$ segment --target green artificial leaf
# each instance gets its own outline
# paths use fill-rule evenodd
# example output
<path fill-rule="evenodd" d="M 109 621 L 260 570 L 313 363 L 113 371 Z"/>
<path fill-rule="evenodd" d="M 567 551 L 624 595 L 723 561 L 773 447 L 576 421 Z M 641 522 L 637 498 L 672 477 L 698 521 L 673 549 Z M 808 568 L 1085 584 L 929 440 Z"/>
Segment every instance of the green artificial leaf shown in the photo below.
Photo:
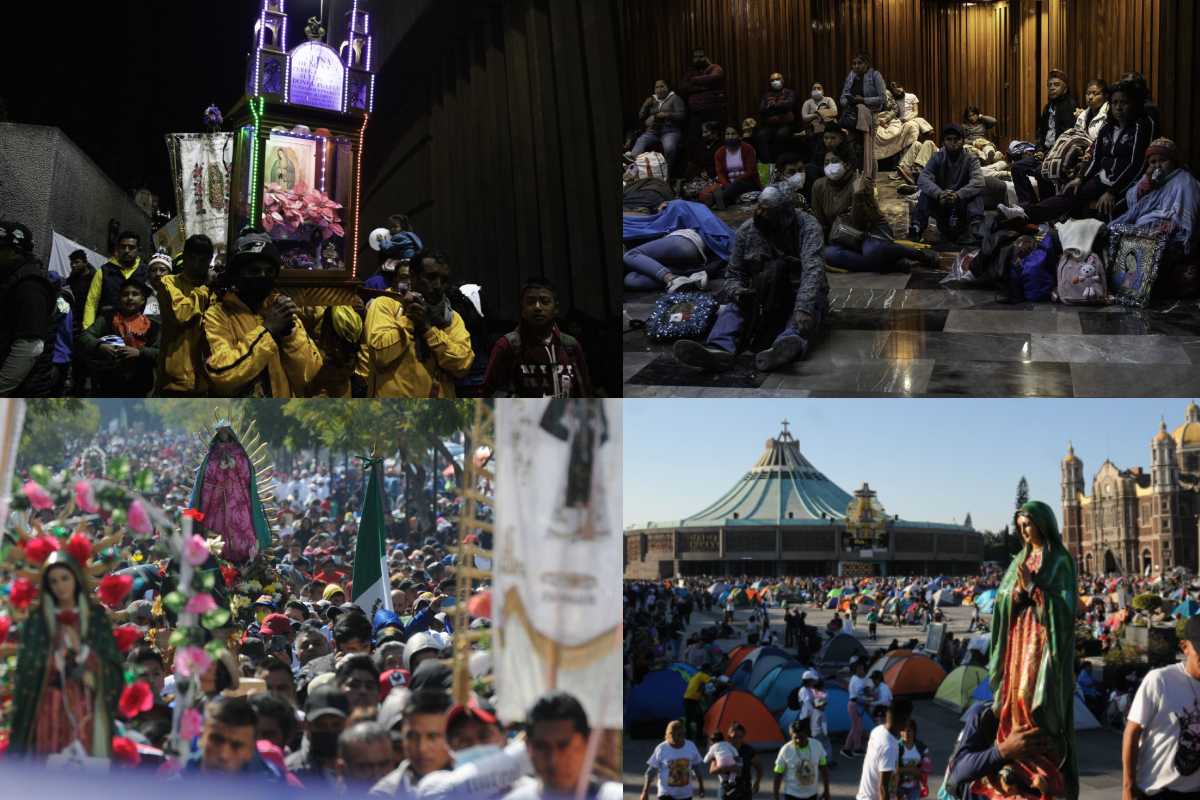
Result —
<path fill-rule="evenodd" d="M 227 623 L 230 617 L 230 611 L 226 608 L 218 608 L 202 615 L 201 622 L 204 628 L 209 630 L 213 630 L 221 627 Z"/>
<path fill-rule="evenodd" d="M 202 586 L 205 591 L 212 591 L 216 584 L 216 573 L 212 571 L 205 571 L 199 574 Z"/>
<path fill-rule="evenodd" d="M 132 482 L 133 487 L 140 492 L 146 493 L 151 491 L 154 486 L 153 472 L 149 469 L 144 469 L 136 474 Z"/>
<path fill-rule="evenodd" d="M 187 599 L 180 591 L 171 591 L 164 599 L 164 604 L 174 613 L 178 614 L 187 603 Z"/>
<path fill-rule="evenodd" d="M 125 524 L 126 520 L 126 511 L 120 507 L 111 509 L 111 520 L 114 525 L 120 526 Z"/>
<path fill-rule="evenodd" d="M 30 478 L 43 487 L 47 485 L 51 477 L 50 471 L 45 465 L 37 464 L 29 468 L 29 474 Z"/>
<path fill-rule="evenodd" d="M 188 640 L 188 633 L 186 629 L 178 628 L 172 632 L 169 641 L 169 645 L 174 648 L 178 648 L 186 644 Z"/>
<path fill-rule="evenodd" d="M 124 457 L 116 457 L 109 460 L 107 464 L 107 478 L 113 481 L 122 481 L 127 480 L 130 474 L 130 467 L 128 459 Z"/>
<path fill-rule="evenodd" d="M 205 652 L 210 656 L 215 659 L 219 658 L 225 651 L 224 643 L 218 640 L 213 640 L 206 644 L 204 647 Z"/>

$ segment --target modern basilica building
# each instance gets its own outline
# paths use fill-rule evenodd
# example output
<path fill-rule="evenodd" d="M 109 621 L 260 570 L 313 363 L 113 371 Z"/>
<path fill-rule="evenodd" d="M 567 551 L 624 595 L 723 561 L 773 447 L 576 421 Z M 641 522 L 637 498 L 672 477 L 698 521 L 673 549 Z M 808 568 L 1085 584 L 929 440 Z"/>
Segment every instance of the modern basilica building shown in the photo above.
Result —
<path fill-rule="evenodd" d="M 982 536 L 967 521 L 964 525 L 911 521 L 888 515 L 866 482 L 852 495 L 831 481 L 806 459 L 784 420 L 782 433 L 768 441 L 758 460 L 735 485 L 706 508 L 684 519 L 635 525 L 625 531 L 625 577 L 632 579 L 649 579 L 679 575 L 862 575 L 962 574 L 978 572 L 983 550 Z"/>

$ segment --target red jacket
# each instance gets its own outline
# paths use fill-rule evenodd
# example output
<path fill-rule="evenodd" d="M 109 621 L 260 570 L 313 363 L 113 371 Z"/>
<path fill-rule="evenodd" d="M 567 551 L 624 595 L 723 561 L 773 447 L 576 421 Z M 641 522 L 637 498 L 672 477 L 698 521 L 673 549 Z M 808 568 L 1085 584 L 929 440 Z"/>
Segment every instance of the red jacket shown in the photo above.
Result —
<path fill-rule="evenodd" d="M 750 182 L 757 188 L 761 188 L 757 168 L 756 154 L 752 145 L 745 142 L 741 144 L 741 155 L 745 171 L 741 179 Z M 731 183 L 726 166 L 727 148 L 723 145 L 718 148 L 715 157 L 715 166 L 718 183 L 722 186 L 729 186 Z"/>

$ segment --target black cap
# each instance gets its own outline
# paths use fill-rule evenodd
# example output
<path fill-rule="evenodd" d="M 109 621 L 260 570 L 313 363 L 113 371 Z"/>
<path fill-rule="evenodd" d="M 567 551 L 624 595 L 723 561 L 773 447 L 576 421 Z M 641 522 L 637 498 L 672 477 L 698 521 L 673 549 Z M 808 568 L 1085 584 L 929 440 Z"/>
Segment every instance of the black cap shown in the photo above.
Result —
<path fill-rule="evenodd" d="M 409 688 L 414 691 L 421 689 L 441 689 L 448 690 L 452 687 L 453 679 L 451 668 L 435 659 L 427 659 L 419 664 L 416 670 L 412 675 L 409 684 Z"/>
<path fill-rule="evenodd" d="M 281 264 L 280 256 L 277 248 L 271 237 L 264 233 L 253 232 L 243 234 L 236 240 L 229 263 L 232 267 L 236 267 L 245 262 L 260 258 L 268 260 L 278 269 Z"/>
<path fill-rule="evenodd" d="M 349 716 L 350 708 L 346 695 L 339 689 L 333 686 L 323 686 L 308 694 L 305 706 L 305 718 L 310 721 L 325 714 L 335 714 L 345 719 Z"/>
<path fill-rule="evenodd" d="M 1185 628 L 1185 634 L 1183 638 L 1190 641 L 1200 650 L 1200 616 L 1193 616 L 1188 619 Z"/>
<path fill-rule="evenodd" d="M 953 134 L 960 138 L 964 138 L 964 132 L 962 128 L 959 124 L 951 122 L 943 126 L 941 133 L 943 137 L 949 134 Z"/>
<path fill-rule="evenodd" d="M 28 228 L 21 223 L 9 221 L 0 221 L 0 246 L 10 246 L 20 252 L 27 253 L 32 252 L 32 235 Z"/>

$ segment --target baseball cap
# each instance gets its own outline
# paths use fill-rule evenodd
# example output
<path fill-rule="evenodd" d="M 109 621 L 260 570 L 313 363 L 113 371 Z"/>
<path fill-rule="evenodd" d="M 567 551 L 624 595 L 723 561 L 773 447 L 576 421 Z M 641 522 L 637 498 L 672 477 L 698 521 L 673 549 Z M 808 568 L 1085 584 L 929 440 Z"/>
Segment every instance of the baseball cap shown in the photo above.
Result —
<path fill-rule="evenodd" d="M 310 721 L 324 715 L 332 714 L 344 719 L 348 717 L 350 709 L 348 700 L 344 693 L 335 686 L 326 685 L 309 691 L 305 705 L 305 718 Z"/>
<path fill-rule="evenodd" d="M 385 699 L 390 690 L 396 688 L 408 687 L 411 676 L 408 670 L 402 669 L 390 669 L 382 672 L 379 681 L 382 695 Z"/>
<path fill-rule="evenodd" d="M 409 687 L 414 691 L 422 689 L 441 689 L 448 690 L 452 687 L 453 679 L 452 670 L 446 664 L 434 659 L 429 659 L 421 663 L 413 673 L 409 682 Z"/>
<path fill-rule="evenodd" d="M 235 242 L 230 260 L 230 266 L 235 268 L 246 262 L 261 258 L 270 262 L 277 270 L 281 264 L 279 252 L 272 238 L 264 233 L 254 232 L 247 232 L 240 236 Z"/>
<path fill-rule="evenodd" d="M 21 223 L 10 221 L 0 221 L 0 246 L 10 246 L 19 251 L 28 253 L 32 251 L 32 237 L 28 228 Z"/>
<path fill-rule="evenodd" d="M 285 636 L 291 633 L 291 619 L 284 615 L 279 613 L 273 613 L 266 616 L 262 622 L 260 630 L 263 635 L 270 635 Z"/>
<path fill-rule="evenodd" d="M 495 725 L 499 723 L 494 707 L 488 702 L 473 694 L 466 704 L 457 704 L 451 707 L 446 716 L 446 730 L 449 731 L 456 723 L 460 719 L 466 716 L 472 717 L 485 724 Z"/>

